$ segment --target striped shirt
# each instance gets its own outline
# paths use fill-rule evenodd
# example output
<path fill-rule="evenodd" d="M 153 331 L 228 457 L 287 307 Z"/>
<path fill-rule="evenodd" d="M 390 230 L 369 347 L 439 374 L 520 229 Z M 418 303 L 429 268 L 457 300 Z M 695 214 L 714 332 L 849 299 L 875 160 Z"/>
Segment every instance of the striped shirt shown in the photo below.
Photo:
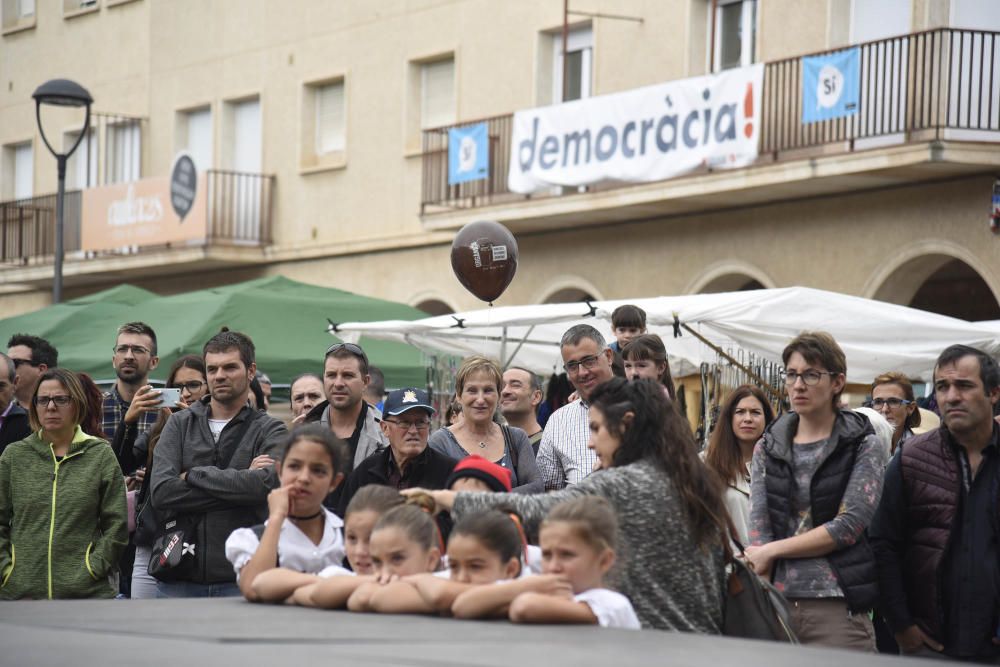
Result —
<path fill-rule="evenodd" d="M 570 484 L 577 484 L 592 473 L 597 460 L 596 453 L 586 447 L 590 436 L 589 429 L 588 406 L 579 399 L 564 406 L 553 413 L 547 423 L 536 460 L 538 468 L 543 478 L 546 490 L 561 489 Z"/>

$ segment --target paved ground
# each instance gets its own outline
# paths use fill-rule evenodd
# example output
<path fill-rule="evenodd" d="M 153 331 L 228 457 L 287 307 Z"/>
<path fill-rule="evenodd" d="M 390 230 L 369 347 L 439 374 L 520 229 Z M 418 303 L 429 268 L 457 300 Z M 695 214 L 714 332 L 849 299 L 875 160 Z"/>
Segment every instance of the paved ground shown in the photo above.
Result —
<path fill-rule="evenodd" d="M 200 600 L 0 602 L 0 666 L 73 665 L 117 666 L 168 665 L 172 667 L 266 665 L 270 667 L 325 665 L 352 667 L 363 665 L 437 667 L 470 666 L 523 667 L 569 665 L 576 667 L 623 667 L 627 665 L 777 667 L 843 667 L 913 665 L 911 660 L 879 656 L 866 657 L 844 652 L 653 631 L 633 632 L 586 627 L 516 626 L 501 622 L 473 622 L 413 616 L 375 616 L 249 604 L 237 599 Z"/>

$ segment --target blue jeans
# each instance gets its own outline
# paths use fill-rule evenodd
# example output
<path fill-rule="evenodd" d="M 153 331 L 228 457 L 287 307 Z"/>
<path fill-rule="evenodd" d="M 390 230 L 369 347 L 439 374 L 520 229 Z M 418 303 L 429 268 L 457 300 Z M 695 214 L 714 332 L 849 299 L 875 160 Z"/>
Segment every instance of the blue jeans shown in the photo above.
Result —
<path fill-rule="evenodd" d="M 156 598 L 187 598 L 210 597 L 236 597 L 242 595 L 237 583 L 203 584 L 182 581 L 168 582 L 157 581 L 156 586 Z"/>

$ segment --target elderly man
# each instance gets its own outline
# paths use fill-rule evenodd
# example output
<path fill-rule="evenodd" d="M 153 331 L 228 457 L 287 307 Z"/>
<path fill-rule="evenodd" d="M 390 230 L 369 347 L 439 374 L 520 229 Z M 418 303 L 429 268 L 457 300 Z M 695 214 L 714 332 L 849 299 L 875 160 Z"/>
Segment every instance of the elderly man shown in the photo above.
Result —
<path fill-rule="evenodd" d="M 9 356 L 0 351 L 0 455 L 7 445 L 27 437 L 31 432 L 27 411 L 16 403 L 14 396 L 18 383 L 15 364 Z"/>
<path fill-rule="evenodd" d="M 289 391 L 290 397 L 290 408 L 294 426 L 301 423 L 312 409 L 324 401 L 324 392 L 323 383 L 320 377 L 313 373 L 303 373 L 292 380 Z"/>
<path fill-rule="evenodd" d="M 595 388 L 613 377 L 612 364 L 613 352 L 609 349 L 603 336 L 593 326 L 582 324 L 571 327 L 561 338 L 560 349 L 565 371 L 579 398 L 554 412 L 548 420 L 538 452 L 537 463 L 544 480 L 546 489 L 562 489 L 568 484 L 578 483 L 593 471 L 597 455 L 586 446 L 589 440 L 588 398 Z"/>
<path fill-rule="evenodd" d="M 373 454 L 356 467 L 347 481 L 339 503 L 339 514 L 343 516 L 347 506 L 358 489 L 369 484 L 389 485 L 398 489 L 419 487 L 429 489 L 443 489 L 457 461 L 427 446 L 431 416 L 435 413 L 427 392 L 414 388 L 392 391 L 386 399 L 384 416 L 380 425 L 389 442 L 389 447 Z"/>
<path fill-rule="evenodd" d="M 1000 560 L 997 490 L 1000 485 L 1000 426 L 993 419 L 994 408 L 1000 399 L 1000 368 L 990 356 L 968 346 L 954 345 L 941 352 L 934 369 L 934 392 L 943 418 L 940 428 L 908 438 L 887 468 L 882 501 L 868 530 L 877 561 L 881 609 L 903 654 L 995 663 L 1000 659 L 1000 647 L 995 639 L 1000 598 Z"/>

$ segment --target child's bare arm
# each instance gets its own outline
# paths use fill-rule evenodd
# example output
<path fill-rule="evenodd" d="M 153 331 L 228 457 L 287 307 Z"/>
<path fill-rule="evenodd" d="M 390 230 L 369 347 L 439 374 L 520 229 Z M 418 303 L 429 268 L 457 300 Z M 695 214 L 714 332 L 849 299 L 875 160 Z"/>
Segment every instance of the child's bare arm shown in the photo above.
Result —
<path fill-rule="evenodd" d="M 287 601 L 288 603 L 306 607 L 315 607 L 312 597 L 314 592 L 322 580 L 297 588 Z"/>
<path fill-rule="evenodd" d="M 406 580 L 412 583 L 426 604 L 439 613 L 450 614 L 453 603 L 460 594 L 475 587 L 471 584 L 463 584 L 429 574 L 409 577 Z"/>
<path fill-rule="evenodd" d="M 360 584 L 351 594 L 346 603 L 347 609 L 354 612 L 369 612 L 373 611 L 371 607 L 371 598 L 382 586 L 374 580 Z"/>
<path fill-rule="evenodd" d="M 452 606 L 452 614 L 458 618 L 507 618 L 509 606 L 518 595 L 531 591 L 555 593 L 561 591 L 570 590 L 568 582 L 564 579 L 555 575 L 538 575 L 492 585 L 475 587 L 458 595 Z"/>
<path fill-rule="evenodd" d="M 369 606 L 370 610 L 381 613 L 414 613 L 431 614 L 435 612 L 435 608 L 426 602 L 413 584 L 407 581 L 395 581 L 379 587 L 369 598 Z"/>
<path fill-rule="evenodd" d="M 534 592 L 527 592 L 520 595 L 510 604 L 509 613 L 510 620 L 517 623 L 528 623 L 551 624 L 559 623 L 574 624 L 598 624 L 598 620 L 589 606 L 583 602 L 578 602 L 570 598 Z"/>
<path fill-rule="evenodd" d="M 282 602 L 289 598 L 298 588 L 320 581 L 319 576 L 303 573 L 283 568 L 275 568 L 260 573 L 254 579 L 251 586 L 259 602 Z"/>
<path fill-rule="evenodd" d="M 358 587 L 374 580 L 369 576 L 335 576 L 317 583 L 315 588 L 312 592 L 311 599 L 313 606 L 332 609 L 344 608 L 348 600 Z"/>

